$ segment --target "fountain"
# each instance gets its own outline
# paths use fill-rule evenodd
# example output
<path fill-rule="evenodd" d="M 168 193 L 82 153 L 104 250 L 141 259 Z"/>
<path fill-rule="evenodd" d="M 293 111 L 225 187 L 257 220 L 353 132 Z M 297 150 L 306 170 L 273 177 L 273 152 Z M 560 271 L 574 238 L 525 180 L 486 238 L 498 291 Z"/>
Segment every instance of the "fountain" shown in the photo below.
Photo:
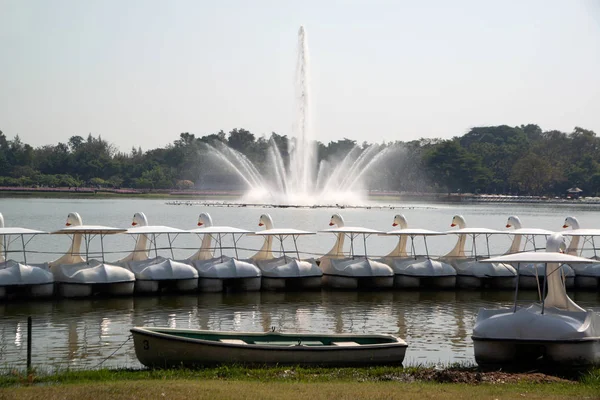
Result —
<path fill-rule="evenodd" d="M 243 154 L 220 142 L 209 147 L 209 153 L 217 158 L 221 164 L 237 174 L 248 187 L 242 202 L 294 205 L 364 204 L 363 176 L 389 152 L 390 146 L 373 144 L 365 148 L 355 146 L 342 159 L 335 162 L 324 160 L 318 163 L 314 132 L 311 126 L 310 109 L 310 88 L 309 57 L 306 31 L 302 25 L 298 33 L 298 53 L 295 82 L 297 111 L 296 122 L 293 128 L 294 138 L 288 141 L 288 150 L 289 158 L 287 165 L 273 137 L 270 139 L 266 172 L 261 173 L 253 163 Z"/>

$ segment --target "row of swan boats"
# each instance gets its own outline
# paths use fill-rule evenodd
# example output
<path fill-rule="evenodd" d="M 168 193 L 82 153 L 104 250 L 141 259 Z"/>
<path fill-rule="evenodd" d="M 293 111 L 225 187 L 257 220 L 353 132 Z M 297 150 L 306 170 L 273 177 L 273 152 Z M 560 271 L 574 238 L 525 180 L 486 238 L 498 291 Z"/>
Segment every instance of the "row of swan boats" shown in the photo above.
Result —
<path fill-rule="evenodd" d="M 480 309 L 473 331 L 475 361 L 482 366 L 496 366 L 515 365 L 521 368 L 537 365 L 541 363 L 562 367 L 600 365 L 600 314 L 580 307 L 568 297 L 560 265 L 566 263 L 574 265 L 588 264 L 594 260 L 567 254 L 564 235 L 554 233 L 546 241 L 546 251 L 515 253 L 481 260 L 482 263 L 498 263 L 517 264 L 538 263 L 546 265 L 543 274 L 547 284 L 539 303 L 518 306 L 518 284 L 515 288 L 515 302 L 512 308 Z M 394 364 L 402 363 L 408 345 L 405 341 L 392 335 L 327 334 L 224 332 L 155 327 L 135 327 L 131 329 L 136 355 L 142 364 L 151 367 L 201 366 L 218 364 L 301 365 L 344 366 Z"/>
<path fill-rule="evenodd" d="M 63 256 L 51 262 L 38 264 L 27 263 L 25 247 L 33 236 L 47 233 L 25 228 L 7 228 L 0 213 L 0 299 L 22 296 L 28 298 L 57 296 L 66 297 L 87 297 L 95 294 L 122 295 L 168 291 L 178 292 L 238 290 L 242 291 L 332 288 L 336 289 L 381 288 L 397 288 L 402 289 L 426 287 L 443 289 L 488 287 L 506 289 L 537 289 L 540 294 L 544 286 L 545 265 L 541 263 L 521 263 L 518 268 L 503 262 L 482 262 L 476 251 L 476 238 L 482 236 L 488 239 L 492 234 L 513 234 L 512 243 L 506 254 L 519 254 L 529 242 L 535 247 L 535 236 L 549 237 L 553 232 L 540 229 L 523 228 L 520 219 L 515 216 L 508 217 L 507 226 L 515 229 L 504 231 L 482 228 L 468 228 L 463 216 L 455 215 L 450 226 L 459 228 L 445 232 L 409 227 L 404 215 L 395 215 L 392 226 L 396 229 L 387 232 L 361 227 L 346 226 L 341 214 L 334 214 L 329 221 L 331 228 L 320 231 L 335 234 L 336 240 L 330 251 L 319 258 L 301 258 L 296 242 L 299 237 L 316 233 L 290 228 L 275 228 L 271 216 L 265 213 L 259 217 L 259 226 L 264 226 L 264 230 L 253 232 L 235 227 L 214 225 L 208 212 L 199 214 L 198 227 L 188 231 L 165 226 L 151 226 L 142 212 L 134 214 L 131 228 L 125 229 L 94 225 L 84 225 L 79 213 L 68 214 L 66 227 L 51 233 L 71 236 L 71 246 Z M 156 246 L 156 235 L 167 235 L 172 249 L 170 236 L 182 233 L 194 233 L 202 236 L 200 247 L 190 257 L 178 260 L 157 255 L 151 258 L 151 248 Z M 133 251 L 124 258 L 111 262 L 105 262 L 103 250 L 101 260 L 89 257 L 90 241 L 98 235 L 103 248 L 103 236 L 123 233 L 134 235 L 137 239 Z M 563 264 L 559 270 L 560 279 L 567 288 L 599 289 L 600 261 L 592 260 L 587 263 Z M 398 243 L 387 256 L 375 258 L 354 254 L 354 243 L 360 236 L 365 241 L 371 235 L 398 236 Z M 572 255 L 581 254 L 580 243 L 600 234 L 598 229 L 581 229 L 576 218 L 567 217 L 563 227 L 572 227 L 562 233 L 572 237 L 566 252 Z M 458 235 L 457 243 L 449 253 L 438 258 L 430 257 L 427 248 L 427 237 L 450 234 Z M 235 245 L 240 237 L 247 234 L 263 236 L 263 246 L 248 259 L 239 259 Z M 9 246 L 19 238 L 22 243 L 23 261 L 8 259 Z M 223 253 L 223 237 L 232 236 L 235 254 L 230 256 Z M 426 254 L 416 254 L 415 238 L 423 238 Z M 283 245 L 284 239 L 292 237 L 296 251 L 286 252 Z M 273 241 L 279 241 L 282 256 L 274 256 Z M 464 251 L 469 238 L 473 243 L 472 255 Z M 350 241 L 350 253 L 345 252 L 345 239 Z"/>

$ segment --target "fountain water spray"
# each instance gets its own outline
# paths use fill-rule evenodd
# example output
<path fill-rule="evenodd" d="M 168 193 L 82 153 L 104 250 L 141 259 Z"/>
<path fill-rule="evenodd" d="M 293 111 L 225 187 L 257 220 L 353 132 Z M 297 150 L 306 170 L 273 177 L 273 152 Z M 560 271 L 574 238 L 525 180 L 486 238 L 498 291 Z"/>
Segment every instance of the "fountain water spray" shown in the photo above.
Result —
<path fill-rule="evenodd" d="M 213 146 L 209 146 L 210 152 L 240 177 L 249 187 L 243 201 L 259 203 L 271 203 L 295 205 L 330 204 L 364 204 L 362 180 L 365 174 L 386 155 L 391 148 L 378 145 L 372 145 L 364 149 L 356 146 L 340 161 L 334 164 L 324 160 L 318 165 L 316 146 L 310 115 L 310 83 L 308 41 L 305 29 L 301 26 L 298 33 L 297 57 L 295 84 L 297 113 L 293 129 L 294 137 L 288 141 L 289 161 L 287 167 L 284 158 L 272 137 L 268 154 L 268 169 L 262 174 L 246 156 L 220 142 Z"/>

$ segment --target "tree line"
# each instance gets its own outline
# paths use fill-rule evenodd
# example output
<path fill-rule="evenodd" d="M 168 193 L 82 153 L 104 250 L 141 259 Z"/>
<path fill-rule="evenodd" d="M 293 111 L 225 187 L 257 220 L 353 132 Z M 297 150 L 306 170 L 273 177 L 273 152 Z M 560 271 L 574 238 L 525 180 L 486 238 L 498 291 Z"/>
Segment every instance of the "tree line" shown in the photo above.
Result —
<path fill-rule="evenodd" d="M 569 187 L 578 186 L 588 195 L 600 194 L 600 140 L 593 131 L 577 127 L 570 134 L 554 130 L 544 131 L 537 125 L 530 124 L 513 127 L 505 125 L 472 128 L 466 134 L 448 139 L 422 139 L 408 142 L 396 141 L 380 144 L 393 150 L 368 172 L 365 189 L 412 192 L 449 192 L 534 195 L 562 195 Z M 10 140 L 0 130 L 0 186 L 27 186 L 74 187 L 85 186 L 146 189 L 201 188 L 212 178 L 217 181 L 231 179 L 238 184 L 234 174 L 211 156 L 210 147 L 222 143 L 243 154 L 261 171 L 267 168 L 268 153 L 272 141 L 279 148 L 284 164 L 289 160 L 288 143 L 292 139 L 276 133 L 258 137 L 246 129 L 234 129 L 228 133 L 220 132 L 199 137 L 191 133 L 182 133 L 170 144 L 164 147 L 144 151 L 140 148 L 132 148 L 130 152 L 122 152 L 99 136 L 71 136 L 67 142 L 33 148 L 16 136 Z M 319 160 L 339 160 L 353 148 L 365 149 L 370 145 L 345 138 L 328 144 L 317 142 L 317 156 Z"/>

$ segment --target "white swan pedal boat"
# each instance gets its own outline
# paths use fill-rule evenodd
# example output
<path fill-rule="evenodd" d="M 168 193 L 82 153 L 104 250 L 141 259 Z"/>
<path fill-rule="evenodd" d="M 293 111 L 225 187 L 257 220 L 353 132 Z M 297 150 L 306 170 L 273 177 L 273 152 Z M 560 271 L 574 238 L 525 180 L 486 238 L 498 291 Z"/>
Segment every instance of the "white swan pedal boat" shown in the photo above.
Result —
<path fill-rule="evenodd" d="M 541 304 L 532 304 L 523 307 L 517 306 L 518 284 L 515 291 L 515 302 L 513 308 L 489 309 L 479 309 L 473 332 L 474 350 L 476 362 L 480 365 L 525 365 L 541 361 L 551 365 L 589 365 L 600 364 L 600 314 L 580 307 L 567 296 L 564 284 L 560 274 L 559 263 L 568 263 L 572 264 L 589 263 L 593 260 L 557 252 L 564 246 L 564 238 L 559 234 L 554 234 L 548 239 L 546 252 L 527 252 L 495 257 L 484 261 L 491 262 L 516 263 L 518 268 L 519 263 L 547 263 L 547 277 Z"/>
<path fill-rule="evenodd" d="M 368 257 L 366 247 L 366 240 L 369 236 L 385 233 L 380 231 L 362 227 L 345 226 L 342 216 L 335 213 L 331 218 L 329 226 L 337 225 L 336 227 L 320 231 L 335 234 L 337 238 L 335 244 L 329 252 L 320 258 L 319 266 L 323 272 L 323 285 L 337 289 L 349 289 L 366 288 L 370 289 L 383 288 L 392 288 L 394 283 L 394 271 L 386 264 Z M 365 249 L 365 256 L 355 256 L 355 240 L 355 239 L 362 236 Z M 348 257 L 344 252 L 344 243 L 346 236 L 350 239 L 350 252 Z"/>
<path fill-rule="evenodd" d="M 264 333 L 208 331 L 185 329 L 179 329 L 155 327 L 133 327 L 131 331 L 137 358 L 144 366 L 160 368 L 185 366 L 190 367 L 227 364 L 326 366 L 398 365 L 403 362 L 407 346 L 405 341 L 392 335 L 376 334 L 311 334 L 270 332 Z"/>
<path fill-rule="evenodd" d="M 259 226 L 265 226 L 266 230 L 254 232 L 255 235 L 264 237 L 263 247 L 249 259 L 259 267 L 262 273 L 261 290 L 270 290 L 300 289 L 304 290 L 320 289 L 322 284 L 322 277 L 323 273 L 314 259 L 301 259 L 297 244 L 299 236 L 313 235 L 317 233 L 289 228 L 274 228 L 272 219 L 269 214 L 262 214 L 259 220 Z M 292 238 L 295 250 L 286 252 L 283 242 L 288 238 Z M 273 254 L 273 239 L 279 241 L 281 256 L 277 257 Z M 295 253 L 296 257 L 289 255 Z"/>
<path fill-rule="evenodd" d="M 72 244 L 66 254 L 49 264 L 50 270 L 54 276 L 58 295 L 65 297 L 87 297 L 95 294 L 118 295 L 132 295 L 134 290 L 135 278 L 133 273 L 125 268 L 104 262 L 104 236 L 127 232 L 123 229 L 96 225 L 83 225 L 81 218 L 78 213 L 69 213 L 67 220 L 66 227 L 51 234 L 72 235 Z M 97 236 L 100 238 L 102 260 L 90 259 L 89 254 L 90 241 Z M 82 239 L 85 243 L 85 253 L 81 253 Z"/>
<path fill-rule="evenodd" d="M 238 259 L 237 241 L 244 235 L 251 233 L 251 231 L 229 226 L 213 226 L 212 219 L 208 213 L 200 213 L 198 223 L 199 228 L 188 231 L 203 236 L 200 247 L 197 252 L 184 261 L 192 266 L 197 270 L 199 278 L 198 289 L 202 292 L 220 292 L 224 290 L 247 291 L 257 291 L 261 289 L 261 270 L 255 265 L 250 262 Z M 235 257 L 231 257 L 224 254 L 225 247 L 224 242 L 225 237 L 231 237 Z M 214 239 L 220 255 L 214 256 L 212 244 Z"/>
<path fill-rule="evenodd" d="M 52 296 L 54 291 L 54 278 L 47 265 L 31 265 L 27 264 L 26 246 L 33 237 L 40 234 L 45 234 L 46 232 L 24 228 L 16 227 L 0 227 L 0 300 L 8 298 L 21 297 L 26 299 Z M 9 253 L 9 246 L 14 240 L 21 239 L 23 262 L 6 258 Z M 0 213 L 0 220 L 3 226 L 3 219 Z M 27 235 L 28 239 L 24 239 Z"/>
<path fill-rule="evenodd" d="M 135 293 L 152 293 L 160 291 L 174 292 L 178 293 L 194 291 L 198 288 L 198 273 L 195 268 L 188 264 L 174 260 L 172 240 L 180 234 L 190 232 L 183 230 L 166 226 L 150 226 L 144 213 L 136 213 L 133 218 L 132 227 L 125 232 L 136 237 L 136 243 L 133 251 L 126 257 L 114 263 L 125 267 L 135 274 Z M 168 258 L 159 255 L 157 244 L 158 236 L 166 236 L 169 245 L 166 249 L 170 251 L 172 257 Z M 155 257 L 150 257 L 150 247 L 154 249 Z"/>
<path fill-rule="evenodd" d="M 384 235 L 393 236 L 398 236 L 398 244 L 389 254 L 380 260 L 394 270 L 394 287 L 406 289 L 424 287 L 447 289 L 456 287 L 456 271 L 450 264 L 430 258 L 427 243 L 427 237 L 434 236 L 445 235 L 445 233 L 417 228 L 408 228 L 406 218 L 402 215 L 396 215 L 394 218 L 393 226 L 400 226 L 400 229 L 396 229 L 388 232 Z M 415 237 L 422 237 L 425 249 L 425 255 L 417 255 L 415 248 Z M 410 252 L 407 251 L 407 240 L 410 236 L 411 246 Z"/>
<path fill-rule="evenodd" d="M 513 267 L 505 263 L 482 263 L 480 260 L 484 257 L 478 256 L 476 245 L 476 237 L 483 236 L 486 240 L 488 258 L 490 253 L 489 239 L 491 235 L 506 234 L 509 232 L 496 230 L 485 228 L 468 228 L 464 219 L 461 215 L 455 215 L 452 220 L 451 227 L 459 226 L 459 229 L 445 232 L 451 234 L 457 234 L 459 237 L 455 246 L 450 252 L 440 259 L 450 263 L 455 269 L 457 274 L 456 283 L 457 288 L 477 288 L 490 287 L 498 289 L 513 289 L 515 284 L 517 272 Z M 472 256 L 466 255 L 465 246 L 468 237 L 472 238 Z"/>

